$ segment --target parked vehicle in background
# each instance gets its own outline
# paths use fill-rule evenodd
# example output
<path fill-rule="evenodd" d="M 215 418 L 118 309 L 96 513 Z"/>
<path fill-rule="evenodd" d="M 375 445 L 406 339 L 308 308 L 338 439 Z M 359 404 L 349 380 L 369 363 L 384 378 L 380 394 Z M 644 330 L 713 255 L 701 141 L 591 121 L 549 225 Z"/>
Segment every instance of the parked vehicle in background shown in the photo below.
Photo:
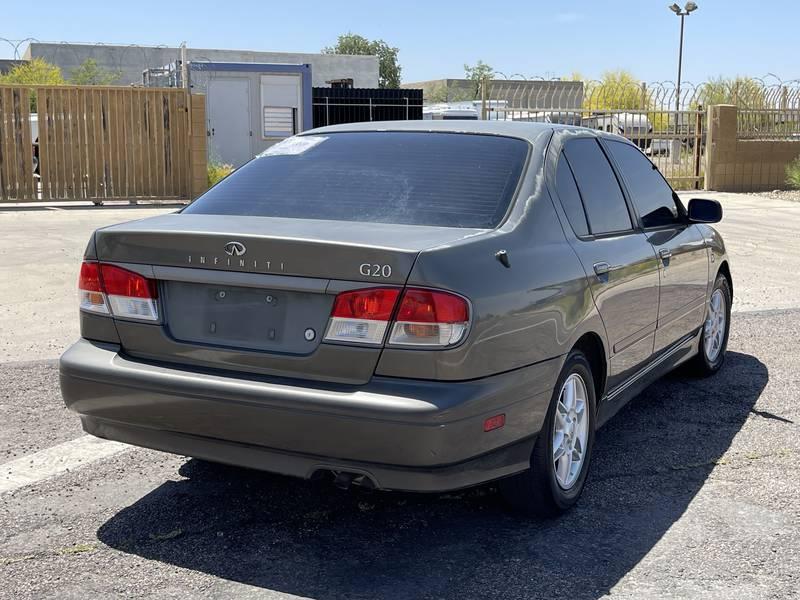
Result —
<path fill-rule="evenodd" d="M 475 120 L 479 119 L 479 112 L 473 107 L 469 105 L 452 105 L 445 103 L 440 103 L 436 104 L 423 106 L 423 120 Z"/>
<path fill-rule="evenodd" d="M 339 485 L 426 492 L 454 490 L 496 479 L 506 501 L 523 511 L 554 515 L 571 507 L 581 494 L 590 464 L 595 430 L 649 383 L 679 365 L 688 364 L 700 374 L 714 374 L 724 363 L 733 287 L 723 240 L 709 224 L 722 218 L 719 203 L 695 198 L 685 206 L 641 151 L 620 136 L 586 129 L 541 123 L 408 121 L 352 124 L 312 130 L 277 144 L 229 176 L 180 212 L 100 229 L 89 240 L 79 281 L 81 339 L 60 358 L 61 389 L 67 406 L 81 416 L 84 429 L 93 435 L 165 451 L 301 477 L 331 476 Z"/>
<path fill-rule="evenodd" d="M 584 118 L 582 124 L 587 127 L 601 131 L 618 134 L 627 138 L 641 148 L 646 148 L 650 141 L 653 131 L 653 127 L 646 114 L 640 113 L 620 112 L 616 113 L 599 114 Z"/>
<path fill-rule="evenodd" d="M 521 122 L 533 122 L 557 124 L 578 126 L 582 125 L 583 117 L 581 112 L 565 110 L 531 111 L 518 111 L 510 110 L 509 113 L 510 120 Z"/>
<path fill-rule="evenodd" d="M 680 148 L 680 140 L 658 139 L 652 139 L 644 151 L 647 156 L 671 156 L 671 149 L 677 141 L 678 148 Z"/>

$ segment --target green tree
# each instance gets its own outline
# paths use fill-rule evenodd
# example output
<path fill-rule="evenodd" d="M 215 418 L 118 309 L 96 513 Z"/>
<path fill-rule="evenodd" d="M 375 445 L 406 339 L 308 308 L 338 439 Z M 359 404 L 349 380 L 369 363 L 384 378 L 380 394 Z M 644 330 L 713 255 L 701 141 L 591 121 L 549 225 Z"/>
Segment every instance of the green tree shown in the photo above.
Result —
<path fill-rule="evenodd" d="M 471 85 L 468 89 L 457 85 L 449 88 L 446 84 L 438 84 L 429 91 L 426 95 L 425 100 L 431 103 L 438 103 L 455 102 L 470 101 L 478 98 L 479 94 L 479 88 L 477 83 L 473 90 Z"/>
<path fill-rule="evenodd" d="M 120 79 L 121 75 L 119 71 L 111 71 L 98 66 L 96 61 L 92 58 L 88 58 L 75 69 L 70 72 L 70 83 L 77 85 L 112 85 Z"/>
<path fill-rule="evenodd" d="M 484 80 L 492 80 L 495 74 L 494 69 L 489 65 L 478 59 L 477 64 L 473 65 L 464 64 L 465 78 L 473 83 L 473 89 L 469 91 L 464 90 L 467 96 L 472 96 L 464 99 L 478 99 L 481 95 L 481 82 Z"/>
<path fill-rule="evenodd" d="M 647 111 L 647 117 L 656 132 L 666 131 L 674 121 L 674 115 L 670 112 L 675 106 L 671 104 L 667 106 L 663 105 L 664 98 L 655 98 L 645 84 L 628 71 L 619 69 L 604 72 L 600 80 L 585 82 L 583 106 L 585 110 L 592 111 L 596 113 L 611 110 Z M 573 73 L 573 81 L 581 76 L 577 73 Z M 674 102 L 674 98 L 669 102 Z"/>
<path fill-rule="evenodd" d="M 57 66 L 51 64 L 41 58 L 35 58 L 29 61 L 26 61 L 13 67 L 6 75 L 0 75 L 0 83 L 6 84 L 29 85 L 61 85 L 65 83 L 64 79 L 60 70 Z"/>
<path fill-rule="evenodd" d="M 440 103 L 448 101 L 448 93 L 447 86 L 442 84 L 438 84 L 431 89 L 426 95 L 425 100 L 430 103 Z"/>
<path fill-rule="evenodd" d="M 765 88 L 759 81 L 749 77 L 723 78 L 719 77 L 710 80 L 702 86 L 698 95 L 699 102 L 706 106 L 717 104 L 733 104 L 744 109 L 759 109 L 767 107 Z"/>
<path fill-rule="evenodd" d="M 590 110 L 607 110 L 611 109 L 624 110 L 644 110 L 650 108 L 650 98 L 641 81 L 628 71 L 622 70 L 605 71 L 600 81 L 586 83 L 584 93 L 584 108 Z"/>
<path fill-rule="evenodd" d="M 786 182 L 792 189 L 800 189 L 800 156 L 786 166 Z"/>
<path fill-rule="evenodd" d="M 5 75 L 0 75 L 0 84 L 23 85 L 63 85 L 65 82 L 60 69 L 41 58 L 35 58 L 29 61 L 26 61 L 14 67 Z M 37 99 L 35 91 L 30 94 L 30 112 L 37 112 Z"/>
<path fill-rule="evenodd" d="M 492 79 L 495 74 L 494 69 L 489 65 L 480 60 L 478 60 L 477 64 L 473 65 L 464 64 L 465 77 L 470 80 L 477 82 L 481 82 L 484 78 L 488 79 Z"/>
<path fill-rule="evenodd" d="M 361 55 L 368 55 L 377 56 L 379 60 L 379 88 L 399 88 L 401 81 L 401 73 L 402 69 L 398 62 L 399 48 L 389 46 L 384 40 L 369 40 L 362 36 L 348 32 L 338 37 L 336 45 L 323 48 L 322 52 L 326 54 Z"/>

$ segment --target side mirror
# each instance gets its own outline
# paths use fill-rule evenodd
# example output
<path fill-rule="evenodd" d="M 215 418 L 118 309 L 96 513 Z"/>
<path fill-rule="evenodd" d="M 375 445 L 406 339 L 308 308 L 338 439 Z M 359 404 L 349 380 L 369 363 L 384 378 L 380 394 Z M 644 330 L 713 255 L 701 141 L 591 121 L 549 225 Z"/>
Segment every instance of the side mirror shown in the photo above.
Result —
<path fill-rule="evenodd" d="M 692 223 L 716 223 L 722 221 L 723 212 L 721 204 L 717 200 L 702 199 L 696 198 L 690 200 L 688 206 L 688 220 Z"/>

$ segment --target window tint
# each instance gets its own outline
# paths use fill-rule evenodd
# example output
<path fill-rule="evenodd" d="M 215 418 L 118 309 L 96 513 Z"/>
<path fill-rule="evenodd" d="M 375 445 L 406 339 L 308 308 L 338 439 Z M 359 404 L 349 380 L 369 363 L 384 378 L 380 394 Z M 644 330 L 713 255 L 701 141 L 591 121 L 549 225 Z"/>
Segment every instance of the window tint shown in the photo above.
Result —
<path fill-rule="evenodd" d="M 673 224 L 678 221 L 679 215 L 677 206 L 674 199 L 672 190 L 650 161 L 634 146 L 621 142 L 609 141 L 608 146 L 613 157 L 616 161 L 629 191 L 635 207 L 644 227 L 655 227 Z"/>
<path fill-rule="evenodd" d="M 479 228 L 494 228 L 503 219 L 518 183 L 528 154 L 528 143 L 519 139 L 496 136 L 448 133 L 404 132 L 351 132 L 288 138 L 233 173 L 185 209 L 186 213 L 240 215 Z"/>
<path fill-rule="evenodd" d="M 558 162 L 556 176 L 556 182 L 557 194 L 559 198 L 570 223 L 573 229 L 577 235 L 588 235 L 588 228 L 585 213 L 575 180 L 566 159 L 562 154 Z"/>
<path fill-rule="evenodd" d="M 621 189 L 614 173 L 598 142 L 592 138 L 580 138 L 567 141 L 564 151 L 576 180 L 587 214 L 591 233 L 597 234 L 629 230 L 633 227 Z"/>

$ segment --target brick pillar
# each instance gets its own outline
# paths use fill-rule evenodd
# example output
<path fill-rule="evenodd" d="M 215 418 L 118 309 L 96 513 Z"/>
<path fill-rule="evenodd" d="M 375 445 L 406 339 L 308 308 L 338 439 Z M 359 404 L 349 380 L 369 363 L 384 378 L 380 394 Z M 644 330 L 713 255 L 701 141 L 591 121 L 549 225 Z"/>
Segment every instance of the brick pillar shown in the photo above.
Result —
<path fill-rule="evenodd" d="M 206 96 L 199 94 L 192 94 L 191 98 L 190 129 L 190 148 L 191 162 L 190 166 L 191 184 L 191 199 L 196 198 L 208 188 L 207 179 L 207 135 L 206 112 Z"/>
<path fill-rule="evenodd" d="M 736 151 L 737 139 L 737 107 L 733 105 L 712 105 L 708 107 L 707 120 L 707 134 L 705 164 L 705 190 L 725 191 L 733 189 L 734 185 L 735 165 L 734 159 Z"/>

